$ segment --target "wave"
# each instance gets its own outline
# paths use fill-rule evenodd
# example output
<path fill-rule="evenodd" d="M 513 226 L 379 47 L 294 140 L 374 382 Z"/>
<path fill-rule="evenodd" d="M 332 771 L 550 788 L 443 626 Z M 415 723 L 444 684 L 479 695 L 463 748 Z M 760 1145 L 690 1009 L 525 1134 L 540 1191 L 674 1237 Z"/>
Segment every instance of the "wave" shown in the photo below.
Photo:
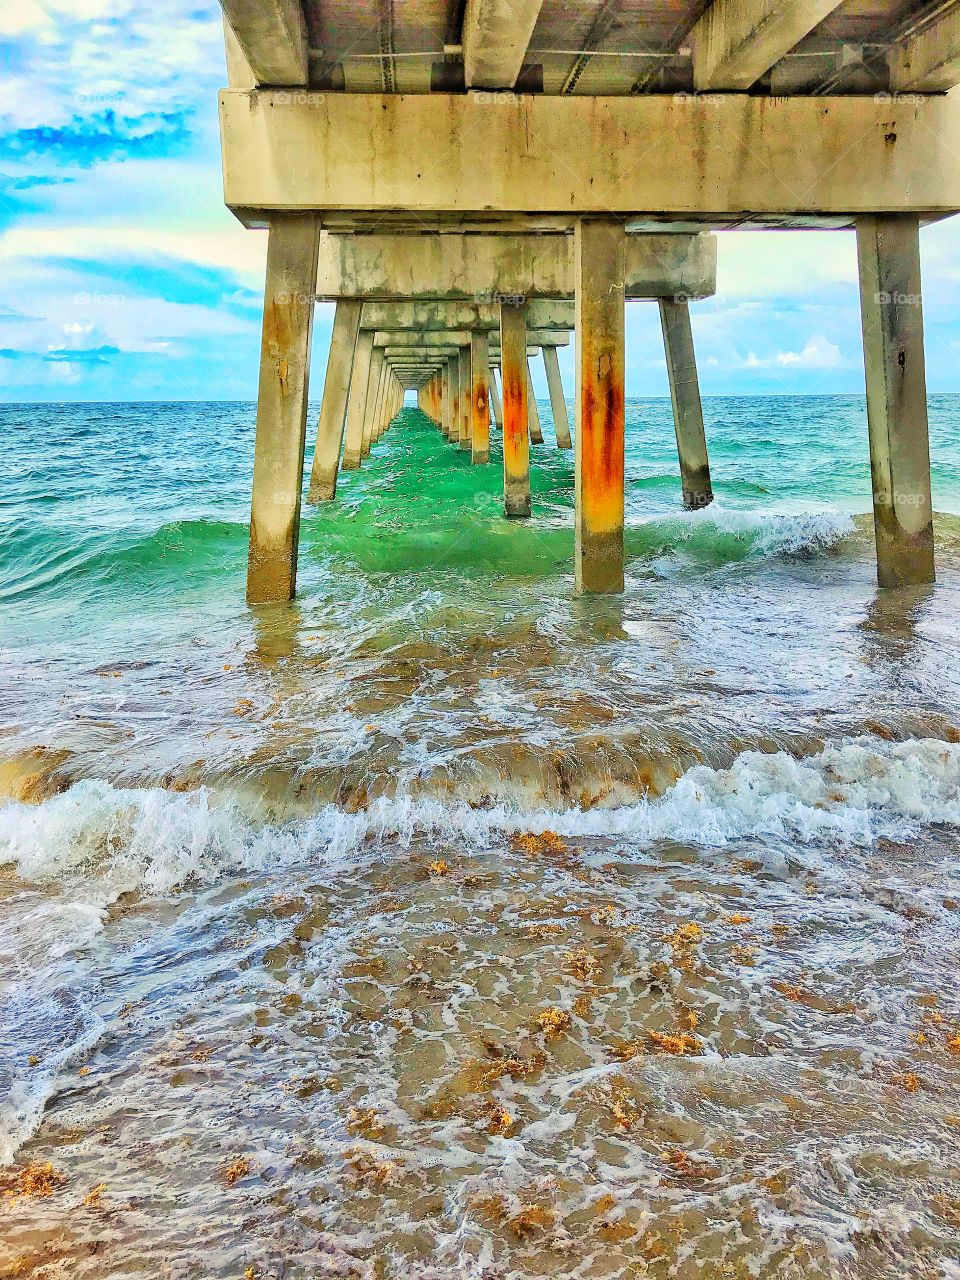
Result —
<path fill-rule="evenodd" d="M 38 883 L 82 885 L 85 899 L 103 904 L 132 891 L 163 895 L 192 882 L 208 882 L 223 874 L 273 866 L 286 859 L 316 858 L 324 863 L 352 855 L 369 841 L 394 841 L 407 846 L 420 836 L 456 840 L 480 848 L 495 846 L 500 838 L 518 832 L 551 830 L 568 837 L 613 838 L 648 847 L 666 841 L 716 847 L 747 838 L 783 835 L 803 842 L 823 838 L 866 844 L 882 836 L 903 836 L 925 824 L 960 826 L 960 744 L 927 738 L 890 742 L 866 736 L 843 740 L 803 759 L 785 752 L 743 751 L 728 768 L 691 767 L 660 795 L 611 808 L 524 808 L 515 803 L 479 808 L 413 792 L 380 797 L 355 813 L 326 803 L 311 817 L 278 826 L 257 823 L 236 800 L 202 789 L 188 793 L 116 787 L 106 781 L 86 780 L 37 805 L 13 801 L 0 809 L 0 863 L 11 864 L 22 878 Z"/>
<path fill-rule="evenodd" d="M 628 528 L 626 535 L 627 550 L 633 554 L 650 556 L 678 553 L 688 558 L 720 564 L 754 558 L 786 557 L 804 558 L 836 550 L 857 532 L 857 523 L 851 514 L 833 509 L 794 513 L 774 513 L 745 511 L 714 505 L 703 510 L 656 518 Z"/>

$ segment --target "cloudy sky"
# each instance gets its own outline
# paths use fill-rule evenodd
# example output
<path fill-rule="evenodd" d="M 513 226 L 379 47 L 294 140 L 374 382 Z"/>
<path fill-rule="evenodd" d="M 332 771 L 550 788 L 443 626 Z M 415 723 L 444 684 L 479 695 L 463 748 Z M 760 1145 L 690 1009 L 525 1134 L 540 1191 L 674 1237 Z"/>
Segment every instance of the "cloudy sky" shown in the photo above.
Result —
<path fill-rule="evenodd" d="M 214 0 L 13 0 L 0 8 L 0 400 L 251 399 L 255 394 L 265 233 L 244 231 L 222 205 L 215 91 L 225 83 L 220 11 Z M 854 241 L 848 233 L 728 233 L 721 236 L 718 296 L 695 307 L 694 323 L 703 389 L 706 394 L 862 392 L 862 371 Z M 933 391 L 960 391 L 960 218 L 925 230 L 922 237 L 929 387 Z M 628 307 L 628 394 L 667 394 L 656 310 L 640 302 Z M 316 353 L 321 370 L 330 330 L 330 308 L 317 308 Z"/>

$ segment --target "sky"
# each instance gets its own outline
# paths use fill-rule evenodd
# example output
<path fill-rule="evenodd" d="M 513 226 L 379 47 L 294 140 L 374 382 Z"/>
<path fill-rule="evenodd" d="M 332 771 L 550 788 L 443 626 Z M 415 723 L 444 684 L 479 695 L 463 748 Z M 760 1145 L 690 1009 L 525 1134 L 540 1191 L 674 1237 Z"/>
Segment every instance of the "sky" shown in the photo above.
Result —
<path fill-rule="evenodd" d="M 0 401 L 251 400 L 256 392 L 266 232 L 244 230 L 223 205 L 215 95 L 225 82 L 220 8 L 211 0 L 11 0 L 0 8 Z M 691 307 L 704 395 L 857 393 L 864 390 L 853 233 L 725 233 L 719 237 L 718 295 Z M 960 217 L 926 228 L 921 235 L 929 390 L 960 391 Z M 627 395 L 667 395 L 667 383 L 656 307 L 640 302 L 627 305 Z M 313 391 L 319 393 L 333 309 L 320 305 L 316 313 Z M 570 351 L 561 362 L 572 394 Z M 540 395 L 546 391 L 539 369 L 534 380 Z"/>

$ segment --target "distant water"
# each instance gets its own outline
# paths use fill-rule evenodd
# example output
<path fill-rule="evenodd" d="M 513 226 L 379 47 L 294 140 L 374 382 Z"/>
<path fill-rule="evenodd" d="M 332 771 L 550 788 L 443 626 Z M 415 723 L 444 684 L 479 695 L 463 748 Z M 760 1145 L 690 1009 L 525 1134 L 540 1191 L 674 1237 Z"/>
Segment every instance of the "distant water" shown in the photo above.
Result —
<path fill-rule="evenodd" d="M 325 509 L 303 508 L 299 600 L 287 609 L 243 606 L 254 406 L 231 404 L 0 406 L 0 1167 L 0 1276 L 525 1280 L 529 1277 L 959 1277 L 960 994 L 960 395 L 930 402 L 939 581 L 933 589 L 881 594 L 875 587 L 865 409 L 857 397 L 708 399 L 705 409 L 717 503 L 702 513 L 682 513 L 669 402 L 627 404 L 627 590 L 621 600 L 573 595 L 572 454 L 555 449 L 548 404 L 540 404 L 548 443 L 533 448 L 533 519 L 502 519 L 499 440 L 481 469 L 409 409 Z"/>

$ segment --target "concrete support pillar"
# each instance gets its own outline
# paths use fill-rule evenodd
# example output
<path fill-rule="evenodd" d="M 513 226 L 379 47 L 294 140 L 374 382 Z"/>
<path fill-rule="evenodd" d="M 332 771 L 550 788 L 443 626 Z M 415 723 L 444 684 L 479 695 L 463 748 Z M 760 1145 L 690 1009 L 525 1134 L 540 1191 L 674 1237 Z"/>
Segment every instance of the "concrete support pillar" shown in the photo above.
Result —
<path fill-rule="evenodd" d="M 659 298 L 659 306 L 671 395 L 681 476 L 683 506 L 689 509 L 698 509 L 711 504 L 713 496 L 689 309 L 687 301 Z"/>
<path fill-rule="evenodd" d="M 489 463 L 489 384 L 490 380 L 489 357 L 489 339 L 485 330 L 472 333 L 470 350 L 472 387 L 471 406 L 472 416 L 471 431 L 472 461 L 476 464 Z"/>
<path fill-rule="evenodd" d="M 460 395 L 459 400 L 460 420 L 459 444 L 461 449 L 468 449 L 472 448 L 471 435 L 472 430 L 471 387 L 471 349 L 468 345 L 459 349 L 459 377 Z"/>
<path fill-rule="evenodd" d="M 337 302 L 330 345 L 307 502 L 316 504 L 332 500 L 336 493 L 336 480 L 343 439 L 350 382 L 362 306 L 359 300 L 342 299 Z"/>
<path fill-rule="evenodd" d="M 371 359 L 364 419 L 361 456 L 365 458 L 369 455 L 371 447 L 373 428 L 376 417 L 380 399 L 383 368 L 383 349 L 374 347 Z"/>
<path fill-rule="evenodd" d="M 578 591 L 612 594 L 623 590 L 624 456 L 624 264 L 625 248 L 623 223 L 614 218 L 579 219 L 575 228 L 576 349 L 578 425 L 575 446 L 575 578 Z"/>
<path fill-rule="evenodd" d="M 497 428 L 502 428 L 503 419 L 502 414 L 502 409 L 496 373 L 495 369 L 491 368 L 490 373 L 489 387 L 493 424 Z"/>
<path fill-rule="evenodd" d="M 449 440 L 453 427 L 453 383 L 449 360 L 441 373 L 442 385 L 442 407 L 441 426 L 444 436 Z"/>
<path fill-rule="evenodd" d="M 458 355 L 454 355 L 448 358 L 447 369 L 449 374 L 451 389 L 451 402 L 450 411 L 451 415 L 449 440 L 456 445 L 460 439 L 461 417 L 461 411 L 460 398 L 463 390 L 460 385 L 460 364 Z"/>
<path fill-rule="evenodd" d="M 557 349 L 553 346 L 543 346 L 542 351 L 558 448 L 565 449 L 573 448 L 560 371 Z"/>
<path fill-rule="evenodd" d="M 505 514 L 509 517 L 528 517 L 531 511 L 527 391 L 528 375 L 526 360 L 526 323 L 524 307 L 502 304 L 500 313 L 501 327 L 501 368 L 503 383 L 503 442 Z"/>
<path fill-rule="evenodd" d="M 320 223 L 315 214 L 272 217 L 269 233 L 259 378 L 246 598 L 251 604 L 292 600 L 295 592 L 311 344 Z"/>
<path fill-rule="evenodd" d="M 341 466 L 343 470 L 354 470 L 360 468 L 363 443 L 363 434 L 373 349 L 373 331 L 363 330 L 359 334 L 356 346 L 348 402 L 344 450 Z"/>
<path fill-rule="evenodd" d="M 857 220 L 857 237 L 869 436 L 879 585 L 897 587 L 931 582 L 935 579 L 919 247 L 919 222 L 916 216 L 864 216 Z"/>
<path fill-rule="evenodd" d="M 527 358 L 528 421 L 530 440 L 532 444 L 543 444 L 543 437 L 538 406 L 535 396 L 529 358 Z"/>

